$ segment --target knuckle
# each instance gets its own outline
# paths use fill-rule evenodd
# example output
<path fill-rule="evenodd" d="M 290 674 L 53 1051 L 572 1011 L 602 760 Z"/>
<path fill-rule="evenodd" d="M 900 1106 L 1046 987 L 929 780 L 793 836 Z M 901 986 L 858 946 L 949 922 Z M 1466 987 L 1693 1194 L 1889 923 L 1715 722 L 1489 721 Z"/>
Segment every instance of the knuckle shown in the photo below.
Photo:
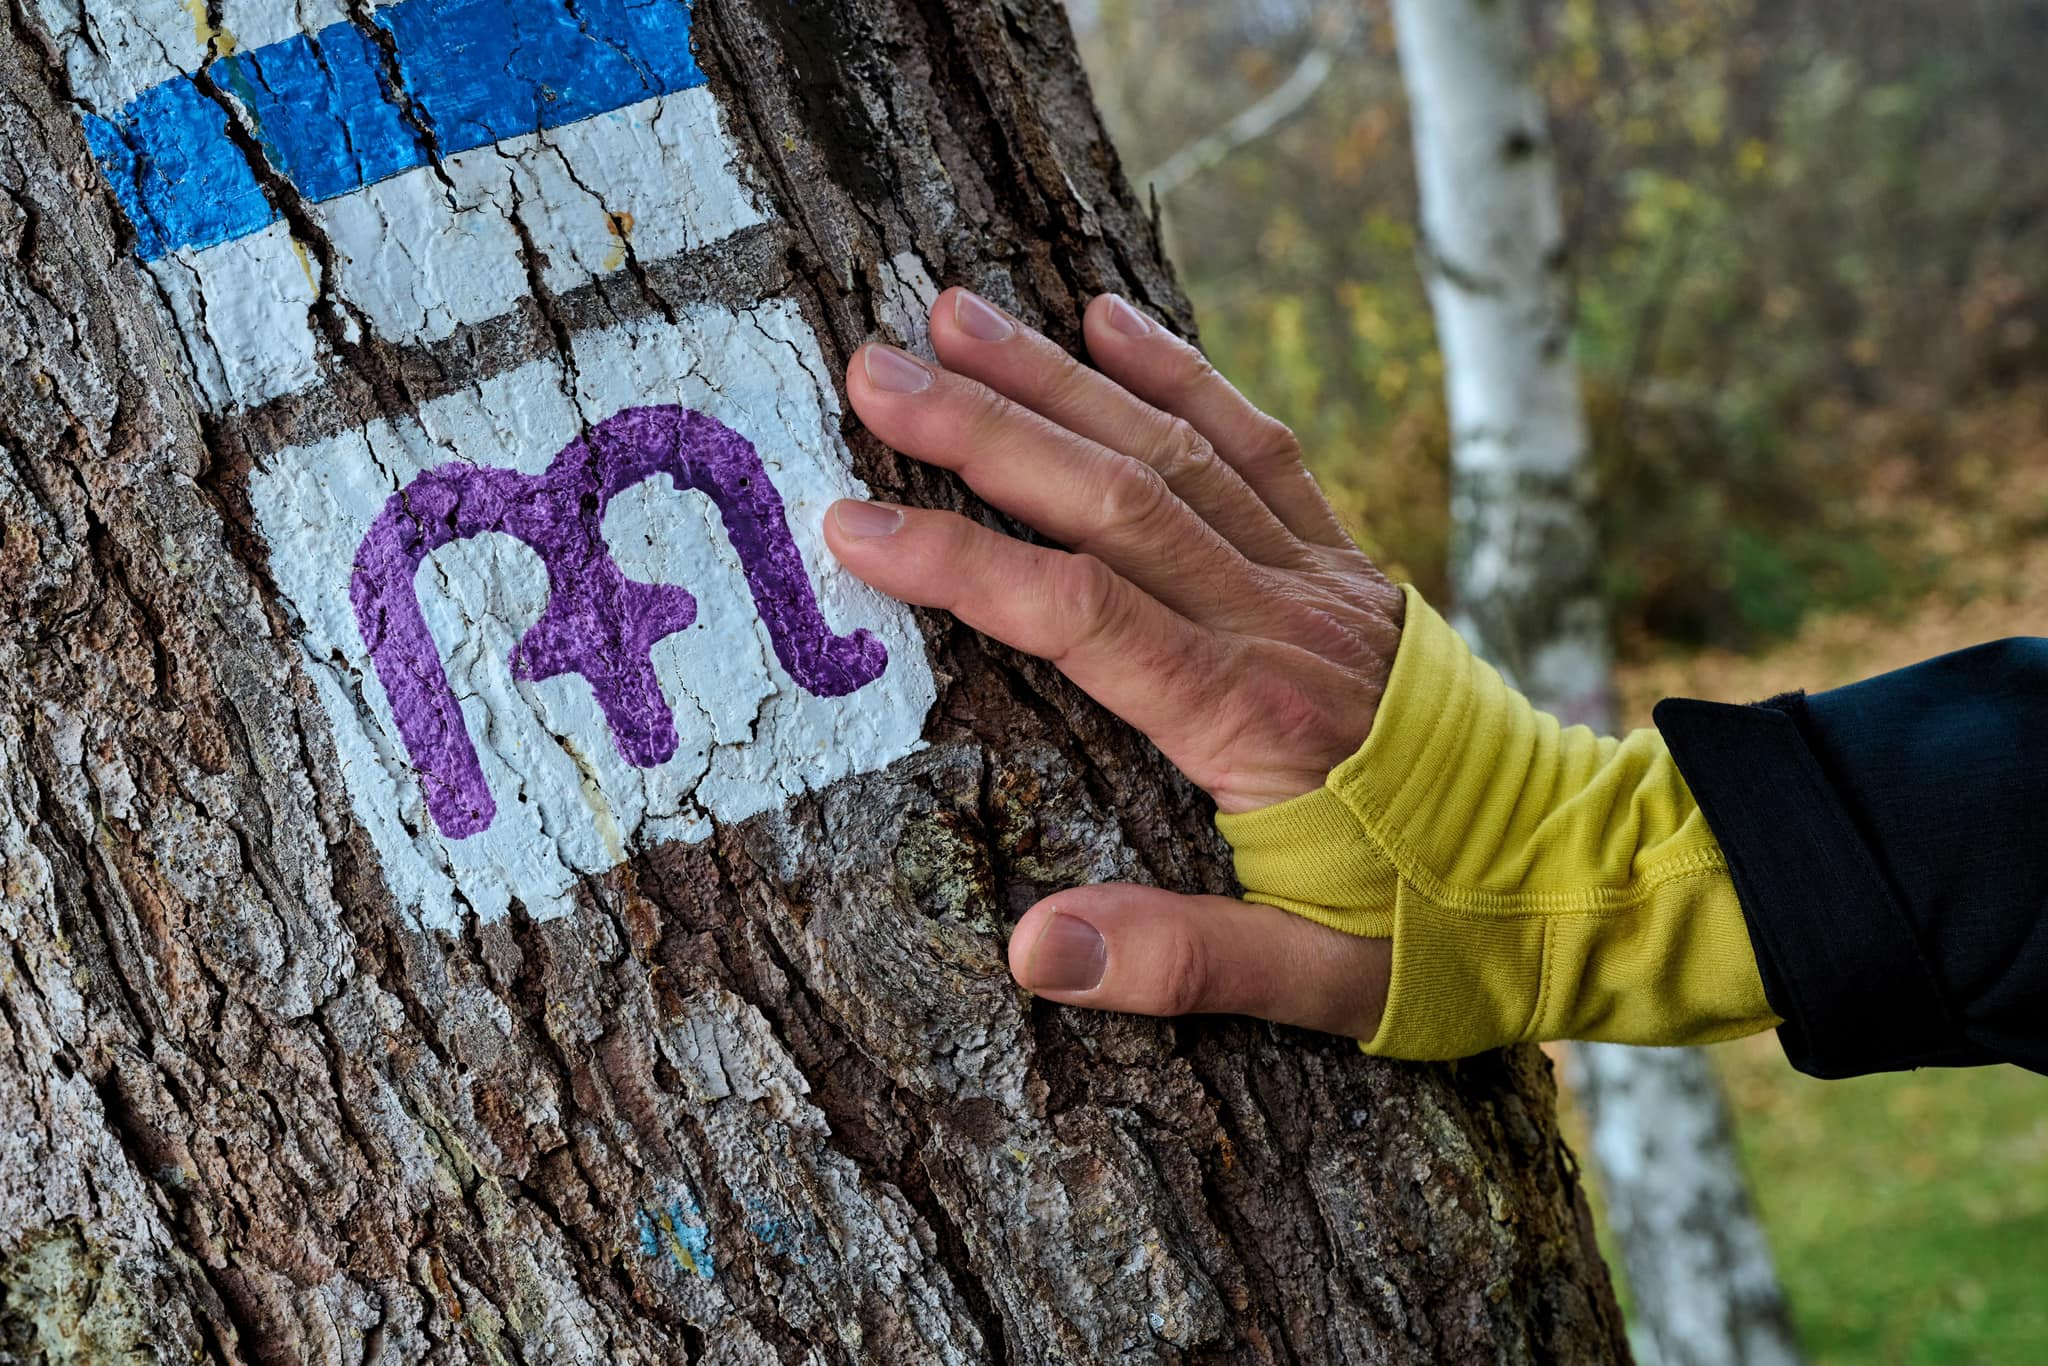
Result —
<path fill-rule="evenodd" d="M 944 521 L 931 527 L 937 533 L 930 536 L 932 557 L 935 561 L 934 568 L 944 569 L 976 563 L 987 550 L 986 529 L 965 515 L 954 512 L 945 514 Z"/>
<path fill-rule="evenodd" d="M 926 600 L 929 605 L 952 611 L 976 601 L 981 595 L 978 576 L 971 572 L 984 551 L 978 526 L 956 513 L 943 513 L 936 516 L 913 516 L 906 521 L 895 556 L 909 579 L 928 586 Z"/>
<path fill-rule="evenodd" d="M 1172 349 L 1175 355 L 1174 366 L 1174 376 L 1181 384 L 1192 385 L 1207 382 L 1220 374 L 1201 348 L 1185 338 L 1174 335 Z"/>
<path fill-rule="evenodd" d="M 968 450 L 973 451 L 999 445 L 1006 437 L 1013 411 L 1009 401 L 989 387 L 976 382 L 970 382 L 961 397 L 962 410 L 960 430 Z"/>
<path fill-rule="evenodd" d="M 1261 413 L 1246 458 L 1260 469 L 1270 472 L 1283 471 L 1304 465 L 1304 452 L 1294 432 L 1282 422 Z"/>
<path fill-rule="evenodd" d="M 1183 399 L 1193 397 L 1205 389 L 1224 381 L 1220 372 L 1199 349 L 1184 343 L 1172 382 L 1177 395 Z"/>
<path fill-rule="evenodd" d="M 1153 989 L 1153 1013 L 1165 1016 L 1177 1016 L 1195 1013 L 1204 1009 L 1209 999 L 1210 963 L 1202 942 L 1183 927 L 1170 935 L 1160 952 Z"/>
<path fill-rule="evenodd" d="M 1160 513 L 1172 495 L 1166 480 L 1148 464 L 1128 457 L 1119 457 L 1110 466 L 1105 476 L 1098 503 L 1097 523 L 1100 533 L 1112 537 L 1128 535 L 1151 523 Z"/>
<path fill-rule="evenodd" d="M 1056 606 L 1069 625 L 1065 633 L 1067 647 L 1062 656 L 1098 640 L 1116 638 L 1125 612 L 1123 585 L 1105 562 L 1089 554 L 1067 556 L 1056 568 L 1051 586 Z"/>
<path fill-rule="evenodd" d="M 1098 376 L 1074 357 L 1056 346 L 1051 346 L 1052 355 L 1044 383 L 1043 393 L 1046 411 L 1077 411 L 1089 404 Z"/>
<path fill-rule="evenodd" d="M 1176 417 L 1171 420 L 1157 448 L 1155 468 L 1167 484 L 1178 487 L 1213 467 L 1217 457 L 1213 445 L 1186 420 Z"/>

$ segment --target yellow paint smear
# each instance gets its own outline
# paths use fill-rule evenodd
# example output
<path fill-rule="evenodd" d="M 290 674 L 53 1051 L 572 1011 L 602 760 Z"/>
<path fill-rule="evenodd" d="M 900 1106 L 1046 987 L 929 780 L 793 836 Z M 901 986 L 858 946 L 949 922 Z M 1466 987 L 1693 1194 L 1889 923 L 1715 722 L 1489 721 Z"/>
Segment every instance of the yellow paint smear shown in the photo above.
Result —
<path fill-rule="evenodd" d="M 580 791 L 610 858 L 614 864 L 624 860 L 623 833 L 610 806 L 601 789 L 595 769 L 573 744 L 563 741 L 561 747 L 577 767 Z"/>
<path fill-rule="evenodd" d="M 304 244 L 295 237 L 289 238 L 291 247 L 300 264 L 309 284 L 318 293 L 319 284 L 311 258 Z"/>
<path fill-rule="evenodd" d="M 607 272 L 616 270 L 622 266 L 625 260 L 631 233 L 634 226 L 634 216 L 626 211 L 606 214 L 607 231 L 616 240 L 601 264 L 601 268 Z"/>
<path fill-rule="evenodd" d="M 200 44 L 216 55 L 224 57 L 233 55 L 237 48 L 237 41 L 231 32 L 224 27 L 216 28 L 211 23 L 206 0 L 183 0 L 183 8 L 193 22 L 195 35 Z"/>
<path fill-rule="evenodd" d="M 689 1274 L 702 1276 L 701 1269 L 688 1248 L 680 1238 L 676 1223 L 670 1214 L 665 1211 L 658 1216 L 657 1225 L 666 1236 L 670 1250 Z"/>

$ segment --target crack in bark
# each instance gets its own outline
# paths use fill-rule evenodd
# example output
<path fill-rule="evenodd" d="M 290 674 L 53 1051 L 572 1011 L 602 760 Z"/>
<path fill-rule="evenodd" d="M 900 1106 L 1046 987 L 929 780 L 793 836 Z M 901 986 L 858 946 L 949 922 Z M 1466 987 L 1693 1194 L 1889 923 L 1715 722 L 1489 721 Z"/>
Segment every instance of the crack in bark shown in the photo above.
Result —
<path fill-rule="evenodd" d="M 318 335 L 384 407 L 403 407 L 408 403 L 402 380 L 384 363 L 373 322 L 338 292 L 337 252 L 309 205 L 283 170 L 273 166 L 260 140 L 248 126 L 242 106 L 212 78 L 209 64 L 204 63 L 190 74 L 194 87 L 222 109 L 228 138 L 237 148 L 273 211 L 283 219 L 293 240 L 310 252 L 319 268 L 312 314 Z M 218 33 L 218 0 L 213 1 L 208 25 Z M 209 63 L 218 55 L 218 38 L 209 38 Z"/>

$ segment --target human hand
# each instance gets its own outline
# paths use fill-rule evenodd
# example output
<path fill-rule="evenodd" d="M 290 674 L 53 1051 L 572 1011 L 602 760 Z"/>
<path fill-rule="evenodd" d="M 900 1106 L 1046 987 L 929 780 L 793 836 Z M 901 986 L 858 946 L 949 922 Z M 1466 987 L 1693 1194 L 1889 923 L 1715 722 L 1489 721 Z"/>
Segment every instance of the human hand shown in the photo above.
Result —
<path fill-rule="evenodd" d="M 984 500 L 1072 550 L 1031 545 L 953 513 L 843 500 L 826 517 L 827 543 L 851 572 L 894 598 L 952 612 L 970 627 L 1053 663 L 1082 689 L 1142 732 L 1226 813 L 1248 812 L 1313 790 L 1364 742 L 1399 645 L 1403 598 L 1346 536 L 1306 469 L 1293 434 L 1246 402 L 1196 351 L 1112 294 L 1095 298 L 1084 315 L 1084 337 L 1098 372 L 966 290 L 948 290 L 935 302 L 929 326 L 940 367 L 878 343 L 861 348 L 848 368 L 853 409 L 877 436 L 908 455 L 954 471 Z M 1022 985 L 1062 1003 L 1159 1015 L 1226 1011 L 1369 1038 L 1384 1004 L 1391 944 L 1344 934 L 1265 905 L 1108 884 L 1048 897 L 1019 921 L 1010 940 L 1010 968 Z"/>

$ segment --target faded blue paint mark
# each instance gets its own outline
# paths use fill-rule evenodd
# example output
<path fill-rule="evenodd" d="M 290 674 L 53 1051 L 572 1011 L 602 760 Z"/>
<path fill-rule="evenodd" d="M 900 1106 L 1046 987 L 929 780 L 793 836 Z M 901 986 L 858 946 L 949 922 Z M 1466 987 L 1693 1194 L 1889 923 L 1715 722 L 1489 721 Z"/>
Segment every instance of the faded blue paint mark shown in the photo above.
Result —
<path fill-rule="evenodd" d="M 704 84 L 691 52 L 688 0 L 402 0 L 372 11 L 372 21 L 393 44 L 403 94 L 391 90 L 384 55 L 369 34 L 348 22 L 208 61 L 203 74 L 240 105 L 272 168 L 311 201 L 331 199 L 429 162 L 433 153 L 399 108 L 402 97 L 443 156 L 586 119 L 644 99 Z M 188 75 L 146 89 L 112 118 L 85 116 L 87 142 L 137 231 L 140 255 L 148 261 L 183 247 L 207 247 L 262 229 L 279 216 L 229 133 L 224 109 Z"/>
<path fill-rule="evenodd" d="M 801 1229 L 796 1220 L 770 1212 L 771 1206 L 761 1198 L 750 1198 L 747 1203 L 749 1210 L 759 1216 L 748 1228 L 769 1251 L 788 1256 L 796 1265 L 807 1265 L 808 1260 L 797 1248 Z"/>
<path fill-rule="evenodd" d="M 685 1188 L 664 1205 L 640 1208 L 637 1221 L 642 1256 L 657 1257 L 666 1254 L 685 1274 L 694 1274 L 705 1280 L 713 1279 L 715 1272 L 710 1233 L 694 1198 Z"/>

